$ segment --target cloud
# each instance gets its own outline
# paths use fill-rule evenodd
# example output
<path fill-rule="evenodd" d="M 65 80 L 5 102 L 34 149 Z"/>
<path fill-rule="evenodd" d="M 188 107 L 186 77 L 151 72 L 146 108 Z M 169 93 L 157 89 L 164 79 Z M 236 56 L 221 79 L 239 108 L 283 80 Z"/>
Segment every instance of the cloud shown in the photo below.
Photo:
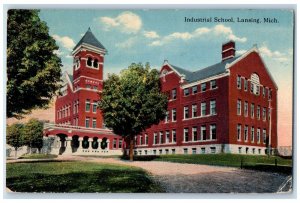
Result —
<path fill-rule="evenodd" d="M 144 31 L 144 36 L 147 38 L 152 38 L 153 39 L 161 37 L 154 31 Z"/>
<path fill-rule="evenodd" d="M 73 40 L 74 39 L 69 38 L 71 37 L 66 36 L 62 36 L 62 37 L 58 35 L 53 35 L 52 37 L 65 48 L 69 50 L 73 50 L 71 49 L 74 48 L 75 44 Z"/>
<path fill-rule="evenodd" d="M 258 48 L 259 51 L 261 55 L 267 57 L 271 58 L 280 62 L 287 62 L 291 59 L 292 55 L 289 49 L 287 54 L 286 54 L 279 51 L 274 51 L 270 50 L 266 44 L 263 44 L 262 46 Z"/>
<path fill-rule="evenodd" d="M 169 43 L 177 39 L 184 40 L 186 41 L 195 38 L 199 38 L 209 34 L 219 37 L 221 36 L 226 39 L 228 40 L 232 40 L 243 43 L 247 41 L 247 37 L 239 37 L 234 34 L 231 28 L 232 27 L 227 27 L 221 24 L 219 24 L 211 28 L 203 27 L 201 27 L 196 29 L 192 32 L 175 32 L 161 38 L 161 40 L 156 40 L 149 43 L 149 46 L 161 46 L 165 44 Z"/>
<path fill-rule="evenodd" d="M 55 50 L 52 52 L 58 56 L 61 56 L 65 53 L 63 52 L 58 49 L 59 50 Z"/>
<path fill-rule="evenodd" d="M 112 28 L 117 28 L 121 30 L 122 32 L 127 33 L 136 33 L 140 30 L 142 26 L 142 22 L 141 18 L 137 15 L 131 12 L 124 12 L 114 18 L 108 17 L 100 17 L 100 22 L 105 25 L 104 29 L 106 30 L 110 30 Z"/>
<path fill-rule="evenodd" d="M 136 38 L 129 38 L 129 39 L 123 42 L 119 43 L 118 42 L 115 46 L 119 48 L 129 48 L 133 46 L 136 42 L 137 41 Z"/>

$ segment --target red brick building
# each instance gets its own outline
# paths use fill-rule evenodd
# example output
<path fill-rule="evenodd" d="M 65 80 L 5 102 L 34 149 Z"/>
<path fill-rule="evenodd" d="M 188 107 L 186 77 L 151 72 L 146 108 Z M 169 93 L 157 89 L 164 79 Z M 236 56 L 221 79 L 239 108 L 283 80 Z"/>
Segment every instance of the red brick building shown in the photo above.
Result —
<path fill-rule="evenodd" d="M 222 153 L 265 154 L 269 146 L 273 152 L 277 147 L 277 87 L 262 59 L 259 54 L 258 49 L 254 47 L 240 56 L 235 56 L 235 43 L 231 41 L 222 45 L 221 62 L 194 72 L 172 65 L 166 60 L 160 70 L 161 75 L 162 91 L 169 94 L 168 110 L 165 120 L 153 126 L 145 132 L 136 136 L 135 153 L 140 155 L 163 154 L 189 154 Z M 45 143 L 51 153 L 64 154 L 122 154 L 123 141 L 120 136 L 113 134 L 111 130 L 105 128 L 101 112 L 96 105 L 103 86 L 103 66 L 106 50 L 89 29 L 75 47 L 72 53 L 74 59 L 73 68 L 73 75 L 64 74 L 62 87 L 56 101 L 55 108 L 55 124 L 45 124 Z"/>
<path fill-rule="evenodd" d="M 161 75 L 162 91 L 169 93 L 169 99 L 167 115 L 165 120 L 147 130 L 136 138 L 136 146 L 135 153 L 140 155 L 149 154 L 189 154 L 220 153 L 265 154 L 269 146 L 272 148 L 272 153 L 277 147 L 277 87 L 271 75 L 259 54 L 258 49 L 254 47 L 240 56 L 235 56 L 235 43 L 232 41 L 222 45 L 222 58 L 221 62 L 200 70 L 194 72 L 172 65 L 167 61 L 165 61 L 160 71 Z"/>
<path fill-rule="evenodd" d="M 73 74 L 69 75 L 66 71 L 63 76 L 62 88 L 60 90 L 60 94 L 57 98 L 55 105 L 55 124 L 49 124 L 45 125 L 44 133 L 48 140 L 52 138 L 50 150 L 54 153 L 63 154 L 121 154 L 122 150 L 122 138 L 112 133 L 112 131 L 104 127 L 101 111 L 97 107 L 97 101 L 100 99 L 99 94 L 102 90 L 103 86 L 103 69 L 104 57 L 107 52 L 104 46 L 100 43 L 89 29 L 75 47 L 72 52 L 73 58 Z"/>

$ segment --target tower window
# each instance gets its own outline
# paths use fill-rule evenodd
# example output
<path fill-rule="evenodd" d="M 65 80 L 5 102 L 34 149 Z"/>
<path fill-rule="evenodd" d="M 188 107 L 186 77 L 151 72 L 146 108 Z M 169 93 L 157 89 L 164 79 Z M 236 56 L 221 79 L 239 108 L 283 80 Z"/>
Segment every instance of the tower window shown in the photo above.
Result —
<path fill-rule="evenodd" d="M 98 68 L 98 60 L 96 58 L 93 63 L 93 66 L 94 68 Z"/>
<path fill-rule="evenodd" d="M 87 64 L 87 66 L 92 66 L 92 58 L 88 57 Z"/>

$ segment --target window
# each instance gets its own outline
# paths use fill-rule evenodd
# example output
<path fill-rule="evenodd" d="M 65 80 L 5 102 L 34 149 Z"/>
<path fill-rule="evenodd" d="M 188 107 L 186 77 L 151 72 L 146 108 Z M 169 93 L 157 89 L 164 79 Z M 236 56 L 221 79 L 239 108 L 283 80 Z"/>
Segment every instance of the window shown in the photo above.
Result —
<path fill-rule="evenodd" d="M 240 141 L 241 141 L 241 124 L 238 124 L 237 127 L 237 140 Z"/>
<path fill-rule="evenodd" d="M 184 154 L 188 154 L 188 149 L 186 148 L 184 148 Z"/>
<path fill-rule="evenodd" d="M 88 128 L 90 127 L 90 123 L 89 125 L 90 120 L 91 119 L 87 118 L 85 120 L 85 127 Z"/>
<path fill-rule="evenodd" d="M 90 100 L 86 100 L 86 109 L 85 107 L 86 112 L 89 112 L 90 110 Z"/>
<path fill-rule="evenodd" d="M 96 128 L 96 118 L 93 118 L 92 125 L 93 128 Z"/>
<path fill-rule="evenodd" d="M 172 137 L 173 141 L 172 139 L 173 143 L 176 143 L 176 130 L 174 128 L 172 131 Z"/>
<path fill-rule="evenodd" d="M 246 100 L 244 103 L 244 116 L 247 117 L 248 115 L 248 103 Z"/>
<path fill-rule="evenodd" d="M 251 93 L 254 93 L 254 85 L 251 81 Z"/>
<path fill-rule="evenodd" d="M 122 140 L 119 140 L 119 143 L 118 148 L 121 149 L 122 147 Z"/>
<path fill-rule="evenodd" d="M 192 148 L 192 154 L 196 154 L 196 148 Z"/>
<path fill-rule="evenodd" d="M 176 120 L 176 109 L 172 109 L 172 121 L 175 122 Z"/>
<path fill-rule="evenodd" d="M 252 125 L 251 130 L 251 142 L 254 143 L 254 138 L 255 140 L 254 136 L 255 137 L 254 131 L 254 127 Z"/>
<path fill-rule="evenodd" d="M 257 131 L 257 142 L 259 145 L 260 141 L 260 128 L 258 128 Z"/>
<path fill-rule="evenodd" d="M 252 148 L 252 154 L 255 154 L 255 148 Z"/>
<path fill-rule="evenodd" d="M 153 150 L 153 154 L 156 155 L 156 150 Z"/>
<path fill-rule="evenodd" d="M 266 88 L 264 86 L 262 89 L 263 98 L 265 98 L 266 94 Z"/>
<path fill-rule="evenodd" d="M 166 131 L 166 136 L 165 143 L 169 143 L 170 141 L 170 132 L 168 131 Z"/>
<path fill-rule="evenodd" d="M 205 154 L 205 148 L 201 148 L 201 153 L 204 154 Z"/>
<path fill-rule="evenodd" d="M 247 142 L 248 140 L 248 126 L 246 125 L 244 129 L 244 141 Z"/>
<path fill-rule="evenodd" d="M 163 132 L 160 132 L 159 136 L 160 142 L 161 145 L 163 142 Z"/>
<path fill-rule="evenodd" d="M 212 137 L 209 137 L 213 140 L 217 139 L 216 138 L 216 126 L 217 125 L 214 124 L 210 125 L 210 136 Z"/>
<path fill-rule="evenodd" d="M 165 153 L 168 154 L 169 154 L 169 149 L 165 149 Z"/>
<path fill-rule="evenodd" d="M 266 109 L 267 108 L 263 107 L 263 120 L 266 120 Z"/>
<path fill-rule="evenodd" d="M 87 84 L 86 87 L 87 89 L 91 89 L 91 85 Z"/>
<path fill-rule="evenodd" d="M 271 100 L 272 98 L 272 90 L 270 89 L 268 89 L 268 99 Z"/>
<path fill-rule="evenodd" d="M 197 117 L 197 106 L 198 105 L 194 104 L 192 106 L 192 117 L 194 117 L 192 118 Z"/>
<path fill-rule="evenodd" d="M 96 58 L 93 63 L 93 66 L 94 68 L 98 68 L 98 60 Z"/>
<path fill-rule="evenodd" d="M 160 149 L 159 152 L 160 156 L 162 153 L 162 149 Z"/>
<path fill-rule="evenodd" d="M 175 149 L 172 149 L 172 154 L 175 154 L 176 150 L 175 152 Z"/>
<path fill-rule="evenodd" d="M 88 57 L 87 64 L 87 66 L 92 66 L 92 58 Z"/>
<path fill-rule="evenodd" d="M 254 109 L 255 107 L 253 103 L 251 105 L 251 118 L 254 118 Z"/>
<path fill-rule="evenodd" d="M 143 136 L 141 134 L 140 139 L 139 141 L 141 142 L 138 144 L 143 145 Z"/>
<path fill-rule="evenodd" d="M 260 80 L 259 76 L 255 73 L 251 74 L 251 93 L 255 93 L 253 94 L 258 95 L 260 94 Z"/>
<path fill-rule="evenodd" d="M 210 103 L 210 113 L 211 115 L 215 115 L 216 113 L 216 101 L 215 100 L 211 100 Z"/>
<path fill-rule="evenodd" d="M 177 93 L 176 89 L 172 89 L 172 90 L 171 94 L 172 92 L 171 98 L 175 100 L 177 97 Z"/>
<path fill-rule="evenodd" d="M 193 141 L 197 141 L 197 127 L 193 127 L 192 130 L 193 137 Z"/>
<path fill-rule="evenodd" d="M 202 83 L 201 86 L 201 90 L 202 92 L 206 91 L 206 83 Z"/>
<path fill-rule="evenodd" d="M 244 91 L 247 91 L 248 89 L 248 82 L 246 78 L 244 78 Z"/>
<path fill-rule="evenodd" d="M 242 152 L 242 147 L 239 147 L 238 150 L 239 154 L 243 153 Z"/>
<path fill-rule="evenodd" d="M 237 100 L 237 115 L 241 115 L 241 100 Z"/>
<path fill-rule="evenodd" d="M 184 96 L 188 96 L 189 94 L 189 88 L 185 88 L 184 91 Z"/>
<path fill-rule="evenodd" d="M 206 127 L 207 126 L 203 125 L 201 127 L 201 140 L 206 140 Z"/>
<path fill-rule="evenodd" d="M 266 140 L 267 138 L 266 133 L 266 129 L 263 129 L 263 144 L 266 144 Z"/>
<path fill-rule="evenodd" d="M 258 104 L 257 109 L 257 119 L 260 119 L 260 106 Z"/>
<path fill-rule="evenodd" d="M 94 101 L 93 106 L 93 113 L 96 113 L 97 111 L 97 105 L 96 101 Z"/>
<path fill-rule="evenodd" d="M 210 147 L 211 153 L 214 154 L 216 153 L 216 147 Z"/>
<path fill-rule="evenodd" d="M 201 116 L 205 116 L 206 114 L 206 104 L 207 103 L 203 102 L 201 104 Z"/>
<path fill-rule="evenodd" d="M 149 135 L 145 134 L 145 144 L 148 145 L 148 136 Z"/>
<path fill-rule="evenodd" d="M 94 90 L 98 90 L 98 87 L 97 86 L 93 86 L 93 87 Z"/>
<path fill-rule="evenodd" d="M 189 110 L 188 106 L 185 106 L 184 109 L 184 119 L 190 118 L 189 117 Z"/>
<path fill-rule="evenodd" d="M 145 155 L 149 154 L 148 153 L 148 151 L 146 150 L 144 150 Z"/>
<path fill-rule="evenodd" d="M 184 128 L 184 142 L 188 142 L 189 140 L 188 128 Z"/>
<path fill-rule="evenodd" d="M 117 146 L 117 139 L 114 139 L 113 142 L 113 148 L 115 149 Z"/>
<path fill-rule="evenodd" d="M 216 81 L 217 80 L 214 80 L 210 81 L 211 90 L 212 89 L 213 89 L 217 88 Z"/>
<path fill-rule="evenodd" d="M 169 111 L 167 111 L 166 114 L 165 121 L 166 123 L 169 122 Z"/>
<path fill-rule="evenodd" d="M 240 89 L 241 89 L 241 76 L 237 76 L 237 88 Z"/>
<path fill-rule="evenodd" d="M 192 94 L 196 94 L 198 90 L 196 89 L 198 89 L 197 86 L 193 86 L 192 89 Z"/>
<path fill-rule="evenodd" d="M 157 139 L 157 133 L 154 133 L 154 138 L 153 142 L 154 144 L 158 144 Z"/>
<path fill-rule="evenodd" d="M 272 109 L 268 108 L 268 120 L 270 120 L 271 116 L 271 110 Z"/>

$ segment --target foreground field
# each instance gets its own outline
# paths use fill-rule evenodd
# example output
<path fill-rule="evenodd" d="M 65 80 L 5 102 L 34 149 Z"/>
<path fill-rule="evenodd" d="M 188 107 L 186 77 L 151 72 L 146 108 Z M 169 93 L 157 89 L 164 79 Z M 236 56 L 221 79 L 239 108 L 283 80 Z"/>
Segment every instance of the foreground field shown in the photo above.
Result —
<path fill-rule="evenodd" d="M 22 192 L 101 192 L 137 192 L 135 193 L 144 192 L 142 193 L 151 192 L 162 192 L 162 190 L 151 178 L 145 171 L 135 167 L 115 165 L 116 164 L 103 164 L 87 162 L 45 162 L 41 163 L 35 162 L 37 163 L 11 163 L 7 164 L 7 179 L 6 177 L 7 187 L 13 191 Z"/>

